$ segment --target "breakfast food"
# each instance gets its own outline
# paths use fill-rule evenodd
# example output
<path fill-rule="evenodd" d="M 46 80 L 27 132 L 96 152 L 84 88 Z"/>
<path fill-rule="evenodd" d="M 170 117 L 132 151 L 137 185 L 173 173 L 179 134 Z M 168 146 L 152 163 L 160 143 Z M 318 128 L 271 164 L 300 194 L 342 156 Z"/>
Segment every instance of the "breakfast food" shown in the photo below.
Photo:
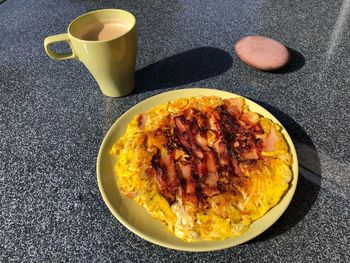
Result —
<path fill-rule="evenodd" d="M 145 113 L 136 115 L 128 126 L 125 135 L 121 136 L 110 151 L 117 159 L 115 170 L 120 191 L 144 207 L 153 218 L 162 222 L 178 237 L 188 241 L 219 240 L 238 236 L 248 229 L 251 223 L 262 216 L 279 202 L 288 189 L 293 176 L 291 170 L 292 158 L 289 147 L 284 138 L 279 125 L 260 115 L 250 111 L 243 98 L 222 99 L 215 96 L 205 96 L 180 99 L 159 105 Z"/>
<path fill-rule="evenodd" d="M 243 62 L 256 69 L 264 71 L 274 71 L 279 69 L 285 66 L 289 61 L 290 55 L 288 50 L 283 44 L 276 40 L 267 37 L 261 36 L 248 36 L 241 39 L 236 43 L 235 47 L 235 51 L 237 55 L 241 60 Z"/>

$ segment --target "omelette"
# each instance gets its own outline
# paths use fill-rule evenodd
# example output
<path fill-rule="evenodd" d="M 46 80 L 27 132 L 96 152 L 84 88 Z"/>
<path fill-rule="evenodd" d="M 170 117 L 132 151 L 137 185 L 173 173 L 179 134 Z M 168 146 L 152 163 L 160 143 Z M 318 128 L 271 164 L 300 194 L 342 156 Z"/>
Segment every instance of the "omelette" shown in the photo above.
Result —
<path fill-rule="evenodd" d="M 277 205 L 288 189 L 293 176 L 291 168 L 292 162 L 291 152 L 278 124 L 250 110 L 244 99 L 240 97 L 225 99 L 215 96 L 201 96 L 199 97 L 184 98 L 158 105 L 147 112 L 135 116 L 128 126 L 125 133 L 112 147 L 111 152 L 116 158 L 115 172 L 119 189 L 126 196 L 145 208 L 152 218 L 160 221 L 173 233 L 178 237 L 189 242 L 220 240 L 237 237 L 246 231 L 252 222 L 263 216 L 268 210 Z"/>

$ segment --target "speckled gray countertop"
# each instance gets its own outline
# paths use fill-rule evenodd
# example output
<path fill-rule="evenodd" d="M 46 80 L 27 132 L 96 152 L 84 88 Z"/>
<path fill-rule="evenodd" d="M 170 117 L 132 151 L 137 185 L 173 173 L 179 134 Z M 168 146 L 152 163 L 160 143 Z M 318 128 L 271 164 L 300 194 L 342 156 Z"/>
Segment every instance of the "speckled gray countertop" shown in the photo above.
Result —
<path fill-rule="evenodd" d="M 166 1 L 144 0 L 96 1 L 69 0 L 65 1 L 7 0 L 0 7 L 0 262 L 260 262 L 350 262 L 349 240 L 350 154 L 349 136 L 350 96 L 350 1 L 286 0 L 170 0 Z M 298 150 L 301 173 L 295 197 L 284 215 L 266 232 L 248 243 L 226 250 L 204 253 L 191 253 L 174 251 L 151 244 L 130 232 L 117 221 L 108 210 L 98 191 L 95 172 L 96 157 L 104 135 L 119 116 L 136 103 L 155 94 L 184 87 L 210 87 L 234 92 L 255 100 L 272 112 L 285 126 L 292 136 Z M 76 61 L 54 62 L 43 51 L 43 39 L 47 36 L 65 32 L 70 21 L 82 13 L 101 8 L 123 8 L 137 16 L 139 44 L 136 78 L 137 88 L 129 97 L 115 99 L 102 96 L 97 85 L 82 64 Z M 254 71 L 238 61 L 233 51 L 233 45 L 239 38 L 251 34 L 263 34 L 280 40 L 292 50 L 293 63 L 283 71 L 274 74 Z"/>

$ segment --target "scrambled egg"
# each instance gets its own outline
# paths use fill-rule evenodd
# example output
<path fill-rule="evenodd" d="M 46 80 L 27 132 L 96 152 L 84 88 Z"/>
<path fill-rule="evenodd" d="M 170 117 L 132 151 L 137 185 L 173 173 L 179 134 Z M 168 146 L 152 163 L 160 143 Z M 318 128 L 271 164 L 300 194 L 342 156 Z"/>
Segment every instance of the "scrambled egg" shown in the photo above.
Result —
<path fill-rule="evenodd" d="M 110 151 L 117 159 L 115 170 L 120 191 L 146 209 L 153 218 L 164 223 L 166 227 L 178 237 L 184 240 L 191 242 L 206 240 L 221 240 L 231 237 L 237 237 L 249 228 L 250 224 L 262 216 L 279 202 L 289 187 L 289 182 L 293 179 L 291 170 L 292 158 L 289 148 L 281 132 L 281 127 L 270 120 L 251 112 L 243 100 L 233 102 L 239 113 L 238 122 L 246 118 L 257 126 L 262 130 L 254 136 L 254 142 L 258 150 L 245 153 L 242 157 L 238 156 L 238 168 L 242 174 L 233 176 L 228 184 L 232 190 L 222 190 L 218 187 L 225 184 L 225 179 L 219 174 L 215 187 L 218 191 L 210 195 L 204 195 L 200 201 L 189 202 L 183 199 L 185 188 L 179 184 L 174 200 L 169 199 L 160 189 L 156 181 L 157 177 L 151 175 L 152 163 L 157 153 L 163 156 L 165 141 L 157 133 L 160 127 L 170 127 L 169 133 L 175 132 L 172 125 L 174 117 L 185 112 L 190 109 L 202 112 L 212 111 L 225 104 L 224 100 L 216 96 L 180 99 L 159 105 L 147 112 L 136 116 L 128 126 L 126 133 L 118 140 Z M 209 149 L 213 149 L 217 136 L 212 130 L 208 129 L 206 136 Z M 232 147 L 238 147 L 248 139 L 244 138 L 240 141 L 232 142 Z M 177 149 L 177 153 L 182 156 L 184 152 Z"/>

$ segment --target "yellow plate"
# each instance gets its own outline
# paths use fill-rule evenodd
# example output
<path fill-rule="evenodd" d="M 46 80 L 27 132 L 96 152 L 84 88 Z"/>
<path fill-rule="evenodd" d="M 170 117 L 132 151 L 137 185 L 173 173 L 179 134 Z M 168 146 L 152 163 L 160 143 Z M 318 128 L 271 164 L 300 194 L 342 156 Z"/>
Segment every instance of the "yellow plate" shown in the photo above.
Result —
<path fill-rule="evenodd" d="M 117 140 L 126 130 L 128 124 L 136 114 L 145 112 L 157 105 L 162 103 L 180 98 L 203 95 L 208 96 L 214 95 L 223 98 L 230 98 L 240 96 L 229 92 L 211 89 L 191 88 L 166 92 L 143 101 L 133 107 L 125 113 L 115 122 L 106 135 L 100 148 L 97 160 L 97 177 L 99 189 L 104 200 L 109 209 L 116 218 L 127 228 L 139 236 L 153 243 L 169 248 L 186 251 L 194 251 L 198 252 L 218 250 L 235 246 L 252 239 L 260 234 L 268 228 L 281 216 L 288 206 L 294 194 L 296 188 L 298 177 L 298 163 L 295 148 L 291 139 L 284 127 L 282 131 L 289 145 L 293 158 L 293 178 L 290 188 L 279 204 L 274 207 L 262 217 L 251 224 L 250 228 L 241 236 L 220 241 L 205 241 L 193 243 L 189 243 L 181 240 L 169 231 L 158 221 L 151 218 L 144 208 L 122 195 L 117 186 L 116 177 L 114 173 L 115 157 L 109 153 L 112 146 Z M 282 126 L 278 120 L 270 113 L 262 107 L 252 101 L 245 99 L 251 111 L 256 112 L 274 121 Z"/>

